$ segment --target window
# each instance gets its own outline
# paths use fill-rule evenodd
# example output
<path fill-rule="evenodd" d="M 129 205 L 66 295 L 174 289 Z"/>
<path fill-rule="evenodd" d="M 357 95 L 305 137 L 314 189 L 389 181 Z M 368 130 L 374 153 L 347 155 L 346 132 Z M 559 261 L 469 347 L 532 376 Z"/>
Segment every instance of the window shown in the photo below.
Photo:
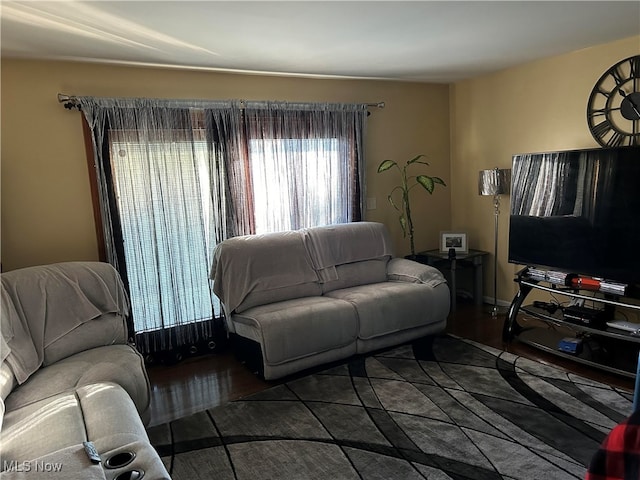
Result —
<path fill-rule="evenodd" d="M 204 140 L 143 143 L 134 139 L 126 140 L 126 132 L 120 132 L 111 144 L 111 162 L 114 187 L 120 218 L 132 313 L 136 334 L 210 319 L 220 312 L 219 301 L 209 290 L 207 265 L 211 263 L 210 253 L 215 246 L 210 231 L 212 208 L 207 144 Z M 183 285 L 181 295 L 172 293 L 176 284 Z"/>
<path fill-rule="evenodd" d="M 313 226 L 348 222 L 348 213 L 341 205 L 340 199 L 348 198 L 344 180 L 348 177 L 348 170 L 341 168 L 337 138 L 321 138 L 319 139 L 282 139 L 250 140 L 249 145 L 249 153 L 255 220 L 255 233 L 263 233 L 296 229 Z"/>
<path fill-rule="evenodd" d="M 317 225 L 360 220 L 361 191 L 362 137 L 366 116 L 366 105 L 330 104 L 291 104 L 275 102 L 226 102 L 75 97 L 85 117 L 94 148 L 90 164 L 95 170 L 96 209 L 100 215 L 106 260 L 117 268 L 129 290 L 133 322 L 130 328 L 139 350 L 146 354 L 190 345 L 213 337 L 215 320 L 222 312 L 209 278 L 215 245 L 229 236 L 295 229 Z"/>

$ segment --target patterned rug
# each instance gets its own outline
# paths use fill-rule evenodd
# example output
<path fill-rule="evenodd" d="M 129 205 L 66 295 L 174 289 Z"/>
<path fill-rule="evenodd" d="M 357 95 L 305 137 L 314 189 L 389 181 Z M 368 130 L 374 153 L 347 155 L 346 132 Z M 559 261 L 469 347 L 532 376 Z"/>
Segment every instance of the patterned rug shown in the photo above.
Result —
<path fill-rule="evenodd" d="M 543 364 L 453 336 L 439 336 L 431 342 L 420 342 L 368 356 L 357 357 L 344 364 L 270 388 L 256 395 L 149 429 L 150 437 L 175 480 L 219 479 L 224 480 L 287 479 L 454 479 L 583 479 L 592 454 L 612 427 L 631 413 L 632 394 Z"/>

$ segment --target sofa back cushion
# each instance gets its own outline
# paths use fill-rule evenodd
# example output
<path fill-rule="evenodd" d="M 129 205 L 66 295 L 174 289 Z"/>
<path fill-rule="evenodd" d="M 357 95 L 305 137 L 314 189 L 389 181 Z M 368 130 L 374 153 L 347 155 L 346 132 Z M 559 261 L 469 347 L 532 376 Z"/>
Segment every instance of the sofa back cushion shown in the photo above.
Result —
<path fill-rule="evenodd" d="M 337 266 L 370 260 L 382 259 L 389 260 L 393 255 L 392 245 L 387 228 L 384 224 L 375 222 L 355 222 L 311 228 L 304 230 L 305 242 L 314 267 L 322 283 L 338 280 Z"/>
<path fill-rule="evenodd" d="M 124 343 L 127 337 L 126 326 L 122 318 L 130 313 L 128 299 L 118 272 L 111 265 L 101 262 L 64 262 L 55 264 L 30 267 L 3 273 L 1 277 L 3 301 L 10 303 L 11 308 L 7 308 L 10 323 L 14 334 L 9 344 L 12 351 L 8 360 L 20 384 L 24 382 L 28 376 L 41 366 L 47 366 L 66 356 L 103 344 Z M 10 357 L 23 348 L 13 348 L 12 344 L 30 344 L 35 347 L 37 361 L 21 362 L 20 367 Z M 113 314 L 119 317 L 119 322 L 112 324 L 104 339 L 94 334 L 98 329 L 95 323 L 104 318 L 113 318 Z M 69 339 L 63 340 L 69 334 Z"/>
<path fill-rule="evenodd" d="M 115 313 L 106 313 L 90 321 L 83 323 L 65 334 L 51 340 L 45 347 L 45 358 L 44 365 L 49 365 L 76 353 L 93 348 L 104 346 L 127 343 L 127 331 L 126 322 L 123 316 Z"/>
<path fill-rule="evenodd" d="M 355 222 L 309 228 L 300 230 L 230 238 L 220 243 L 215 250 L 211 276 L 214 281 L 214 292 L 222 302 L 227 316 L 234 312 L 240 313 L 250 308 L 271 303 L 305 297 L 322 295 L 323 292 L 386 280 L 386 264 L 392 256 L 391 242 L 385 224 L 370 222 Z M 233 330 L 233 325 L 228 322 L 228 327 Z"/>
<path fill-rule="evenodd" d="M 221 242 L 216 248 L 210 277 L 214 280 L 214 292 L 224 305 L 226 313 L 239 312 L 251 307 L 305 296 L 321 294 L 321 289 L 317 282 L 318 278 L 305 247 L 300 230 L 234 237 Z"/>
<path fill-rule="evenodd" d="M 326 282 L 322 284 L 322 289 L 323 293 L 345 288 L 362 285 L 383 282 L 387 280 L 387 266 L 388 260 L 386 257 L 380 259 L 360 261 L 336 266 L 337 279 Z"/>

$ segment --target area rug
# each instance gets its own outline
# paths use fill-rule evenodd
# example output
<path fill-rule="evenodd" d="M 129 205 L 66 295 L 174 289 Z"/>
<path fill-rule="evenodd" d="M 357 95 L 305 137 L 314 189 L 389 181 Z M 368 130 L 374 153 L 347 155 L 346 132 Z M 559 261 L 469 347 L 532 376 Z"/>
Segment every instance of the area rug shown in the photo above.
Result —
<path fill-rule="evenodd" d="M 259 394 L 149 429 L 150 438 L 175 480 L 219 479 L 223 480 L 288 479 L 433 479 L 437 480 L 486 479 L 583 479 L 590 459 L 607 433 L 632 412 L 632 393 L 583 378 L 559 369 L 457 337 L 447 335 L 371 355 L 353 358 L 347 363 L 272 387 Z"/>

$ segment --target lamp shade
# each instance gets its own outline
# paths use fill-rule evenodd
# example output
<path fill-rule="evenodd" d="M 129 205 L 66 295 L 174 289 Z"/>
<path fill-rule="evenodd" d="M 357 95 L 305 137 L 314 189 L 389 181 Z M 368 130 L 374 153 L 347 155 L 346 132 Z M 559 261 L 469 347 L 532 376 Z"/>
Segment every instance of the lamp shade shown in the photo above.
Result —
<path fill-rule="evenodd" d="M 479 173 L 478 187 L 479 195 L 492 195 L 490 196 L 505 194 L 509 194 L 511 181 L 511 169 L 501 169 L 496 168 L 488 170 L 481 170 Z"/>

